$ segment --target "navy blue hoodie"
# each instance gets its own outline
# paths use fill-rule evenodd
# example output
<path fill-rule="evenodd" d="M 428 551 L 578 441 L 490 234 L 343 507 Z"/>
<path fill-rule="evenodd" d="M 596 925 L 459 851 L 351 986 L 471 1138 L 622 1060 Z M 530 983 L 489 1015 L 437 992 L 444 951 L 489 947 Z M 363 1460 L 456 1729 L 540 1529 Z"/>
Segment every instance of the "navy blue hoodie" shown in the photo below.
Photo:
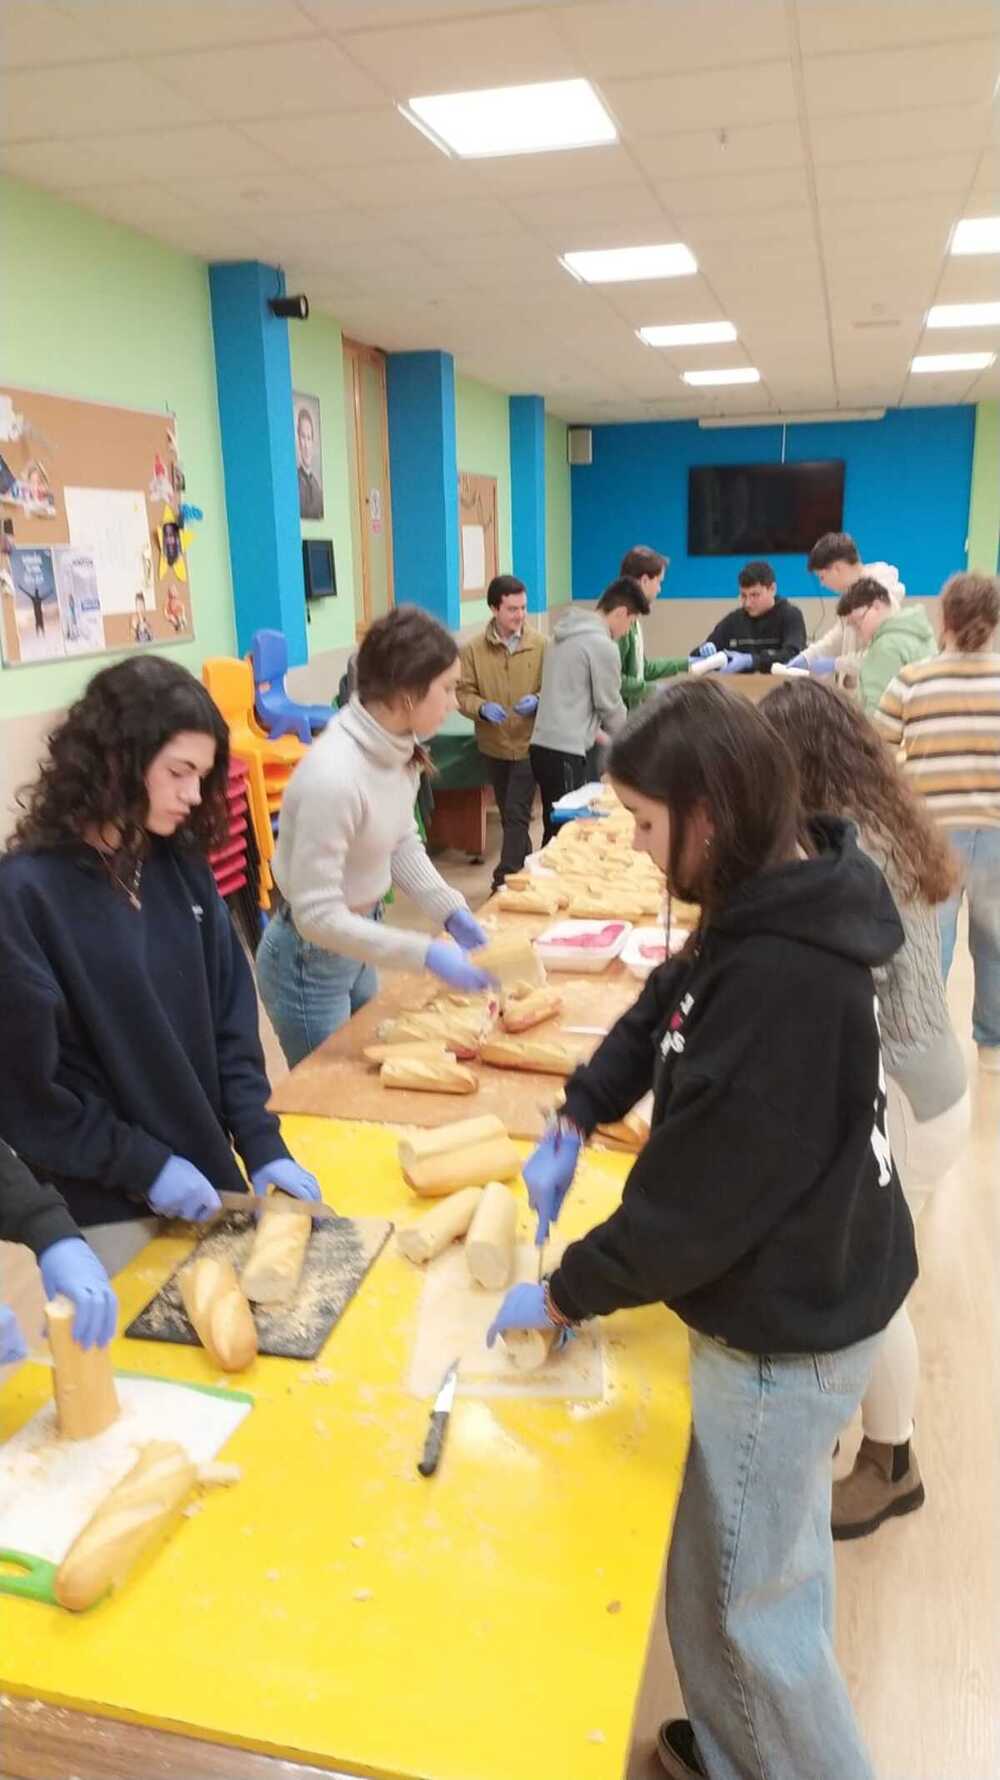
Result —
<path fill-rule="evenodd" d="M 246 1188 L 232 1149 L 237 1148 L 249 1173 L 287 1153 L 274 1116 L 265 1108 L 269 1090 L 259 1038 L 256 997 L 250 969 L 207 864 L 171 842 L 153 837 L 142 872 L 138 910 L 113 880 L 93 849 L 82 845 L 7 855 L 0 865 L 0 1133 L 35 1174 L 56 1185 L 83 1226 L 133 1217 L 143 1210 L 145 1195 L 171 1153 L 189 1160 L 218 1190 Z"/>
<path fill-rule="evenodd" d="M 886 883 L 845 823 L 827 819 L 813 826 L 819 855 L 759 875 L 745 883 L 708 925 L 696 956 L 667 963 L 653 973 L 638 1001 L 566 1085 L 565 1111 L 585 1131 L 619 1118 L 652 1086 L 655 1094 L 651 1135 L 626 1182 L 621 1207 L 604 1223 L 568 1248 L 550 1283 L 555 1304 L 574 1319 L 663 1299 L 692 1328 L 752 1353 L 824 1352 L 848 1346 L 883 1329 L 912 1287 L 917 1272 L 913 1229 L 886 1138 L 885 1093 L 871 967 L 885 963 L 902 945 L 903 929 Z"/>

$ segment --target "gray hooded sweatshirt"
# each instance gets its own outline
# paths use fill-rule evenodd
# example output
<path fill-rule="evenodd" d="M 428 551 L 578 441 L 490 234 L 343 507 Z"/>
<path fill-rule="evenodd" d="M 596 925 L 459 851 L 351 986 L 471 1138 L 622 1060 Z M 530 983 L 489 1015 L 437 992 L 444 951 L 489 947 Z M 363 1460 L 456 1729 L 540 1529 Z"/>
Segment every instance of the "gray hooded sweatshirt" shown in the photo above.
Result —
<path fill-rule="evenodd" d="M 557 622 L 545 653 L 539 701 L 531 744 L 583 757 L 593 744 L 599 727 L 611 735 L 624 725 L 628 713 L 621 696 L 621 664 L 618 649 L 610 637 L 603 617 L 591 610 L 570 610 Z"/>

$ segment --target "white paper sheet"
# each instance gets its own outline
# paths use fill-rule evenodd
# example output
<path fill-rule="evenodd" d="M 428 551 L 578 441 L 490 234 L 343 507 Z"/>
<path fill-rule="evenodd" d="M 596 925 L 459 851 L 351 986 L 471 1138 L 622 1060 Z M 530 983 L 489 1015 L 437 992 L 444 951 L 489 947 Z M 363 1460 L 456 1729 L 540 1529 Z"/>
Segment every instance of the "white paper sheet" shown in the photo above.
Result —
<path fill-rule="evenodd" d="M 486 577 L 485 531 L 481 525 L 470 525 L 462 524 L 463 591 L 472 591 L 486 587 Z"/>
<path fill-rule="evenodd" d="M 64 498 L 71 543 L 90 552 L 94 556 L 101 604 L 104 614 L 134 613 L 136 595 L 141 592 L 149 604 L 153 599 L 151 538 L 145 496 L 141 491 L 129 491 L 65 487 Z"/>

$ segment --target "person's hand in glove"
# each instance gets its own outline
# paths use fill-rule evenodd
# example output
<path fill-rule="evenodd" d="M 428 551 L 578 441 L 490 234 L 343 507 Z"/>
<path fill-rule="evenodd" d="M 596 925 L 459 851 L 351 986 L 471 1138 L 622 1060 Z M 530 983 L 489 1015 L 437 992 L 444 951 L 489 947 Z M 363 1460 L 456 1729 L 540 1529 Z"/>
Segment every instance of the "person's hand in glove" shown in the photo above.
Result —
<path fill-rule="evenodd" d="M 838 659 L 829 657 L 816 657 L 805 663 L 812 675 L 822 677 L 831 676 L 835 673 Z"/>
<path fill-rule="evenodd" d="M 446 920 L 444 924 L 446 931 L 465 952 L 479 949 L 488 945 L 488 935 L 468 909 L 464 907 L 455 910 Z"/>
<path fill-rule="evenodd" d="M 205 1220 L 221 1209 L 219 1197 L 209 1181 L 196 1167 L 181 1157 L 172 1155 L 162 1167 L 147 1195 L 149 1206 L 158 1216 L 199 1222 Z"/>
<path fill-rule="evenodd" d="M 690 659 L 706 658 L 717 652 L 716 645 L 711 642 L 705 642 L 692 651 Z"/>
<path fill-rule="evenodd" d="M 493 701 L 486 701 L 480 707 L 479 714 L 482 719 L 491 724 L 500 724 L 506 721 L 508 711 L 501 705 Z"/>
<path fill-rule="evenodd" d="M 27 1357 L 28 1349 L 15 1314 L 9 1307 L 0 1304 L 0 1366 L 17 1362 Z"/>
<path fill-rule="evenodd" d="M 525 717 L 533 714 L 537 709 L 539 701 L 537 694 L 529 694 L 516 701 L 513 707 L 515 713 Z"/>
<path fill-rule="evenodd" d="M 84 1349 L 106 1347 L 114 1335 L 118 1309 L 117 1300 L 104 1266 L 85 1240 L 79 1237 L 66 1237 L 53 1243 L 39 1256 L 39 1265 L 47 1299 L 63 1294 L 75 1305 L 73 1336 L 77 1345 Z"/>
<path fill-rule="evenodd" d="M 259 1168 L 250 1177 L 254 1195 L 265 1196 L 271 1186 L 288 1195 L 302 1200 L 319 1201 L 322 1197 L 319 1183 L 315 1176 L 288 1157 L 281 1157 Z"/>
<path fill-rule="evenodd" d="M 808 662 L 804 651 L 796 655 L 786 664 L 789 668 L 796 669 L 808 669 L 810 664 Z"/>
<path fill-rule="evenodd" d="M 491 986 L 492 980 L 486 972 L 472 964 L 461 947 L 450 940 L 439 939 L 431 942 L 425 956 L 425 967 L 453 989 L 465 993 L 483 992 Z"/>
<path fill-rule="evenodd" d="M 572 1183 L 583 1142 L 582 1135 L 564 1124 L 558 1124 L 548 1131 L 522 1170 L 522 1176 L 528 1192 L 529 1202 L 537 1217 L 536 1244 L 540 1246 L 547 1240 L 551 1225 L 557 1221 L 563 1203 Z"/>
<path fill-rule="evenodd" d="M 492 1348 L 498 1336 L 508 1330 L 520 1330 L 531 1329 L 548 1330 L 559 1327 L 546 1312 L 544 1287 L 541 1283 L 526 1282 L 515 1285 L 508 1290 L 496 1316 L 489 1328 L 486 1339 L 487 1346 Z"/>
<path fill-rule="evenodd" d="M 753 656 L 749 653 L 728 651 L 725 665 L 720 670 L 723 675 L 730 674 L 748 672 L 753 670 L 754 664 Z"/>

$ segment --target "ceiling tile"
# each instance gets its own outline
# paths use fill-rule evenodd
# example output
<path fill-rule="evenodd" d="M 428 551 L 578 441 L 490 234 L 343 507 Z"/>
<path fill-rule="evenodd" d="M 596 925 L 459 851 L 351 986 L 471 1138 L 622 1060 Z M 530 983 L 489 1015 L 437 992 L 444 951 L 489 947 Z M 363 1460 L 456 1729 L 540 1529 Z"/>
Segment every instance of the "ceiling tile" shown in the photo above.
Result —
<path fill-rule="evenodd" d="M 823 167 L 816 169 L 817 194 L 822 208 L 850 203 L 859 200 L 870 203 L 883 199 L 909 198 L 914 192 L 946 195 L 952 205 L 960 205 L 975 175 L 979 157 L 975 149 L 958 154 L 934 155 L 902 160 Z"/>
<path fill-rule="evenodd" d="M 538 82 L 577 76 L 582 72 L 578 58 L 542 9 L 512 13 L 500 18 L 461 19 L 443 23 L 426 22 L 393 29 L 360 31 L 350 39 L 350 56 L 398 99 L 448 91 Z"/>
<path fill-rule="evenodd" d="M 658 179 L 704 178 L 715 175 L 727 177 L 771 169 L 782 169 L 803 164 L 805 157 L 798 122 L 728 129 L 694 130 L 637 138 L 630 145 L 633 154 L 647 174 Z"/>
<path fill-rule="evenodd" d="M 803 53 L 808 56 L 838 53 L 848 41 L 855 52 L 881 48 L 892 49 L 923 43 L 939 44 L 950 38 L 984 37 L 997 27 L 995 0 L 953 0 L 945 7 L 937 0 L 836 0 L 797 0 L 798 28 Z"/>
<path fill-rule="evenodd" d="M 411 24 L 416 10 L 414 0 L 299 0 L 302 11 L 325 29 L 344 32 Z M 432 4 L 422 9 L 436 19 L 470 17 L 481 14 L 524 11 L 526 0 L 432 0 Z M 548 10 L 553 11 L 562 6 L 575 4 L 577 0 L 547 0 Z"/>
<path fill-rule="evenodd" d="M 151 117 L 169 116 L 176 125 L 201 122 L 195 103 L 168 90 L 154 65 L 150 73 L 130 61 L 108 61 L 80 67 L 58 67 L 20 72 L 15 79 L 5 82 L 4 102 L 0 110 L 0 136 L 11 141 L 105 135 L 147 125 Z"/>
<path fill-rule="evenodd" d="M 596 146 L 568 151 L 557 151 L 538 154 L 487 158 L 471 163 L 479 179 L 499 196 L 571 192 L 583 187 L 594 190 L 636 183 L 636 173 L 632 158 L 621 145 Z"/>
<path fill-rule="evenodd" d="M 81 187 L 90 182 L 119 181 L 125 168 L 133 177 L 168 180 L 189 179 L 196 183 L 192 195 L 197 204 L 197 184 L 203 178 L 266 172 L 274 162 L 260 146 L 246 141 L 239 132 L 223 125 L 186 126 L 162 125 L 158 128 L 101 136 L 74 137 L 70 140 L 28 144 L 10 151 L 10 170 L 41 183 Z"/>
<path fill-rule="evenodd" d="M 56 64 L 67 64 L 106 59 L 115 53 L 114 43 L 102 38 L 99 28 L 90 29 L 85 21 L 78 21 L 71 16 L 71 9 L 48 0 L 33 0 L 32 4 L 7 4 L 0 14 L 0 67 L 13 69 Z"/>
<path fill-rule="evenodd" d="M 1000 42 L 989 37 L 955 43 L 866 54 L 847 53 L 807 60 L 803 68 L 808 111 L 817 116 L 839 115 L 845 131 L 850 129 L 849 117 L 855 113 L 903 111 L 921 106 L 990 104 L 996 75 Z"/>
<path fill-rule="evenodd" d="M 66 193 L 69 200 L 104 217 L 133 227 L 145 233 L 153 233 L 163 210 L 172 204 L 156 181 L 132 180 L 91 187 Z"/>
<path fill-rule="evenodd" d="M 121 180 L 123 162 L 115 145 L 118 138 L 110 136 L 106 138 L 73 138 L 65 141 L 49 140 L 3 145 L 0 149 L 0 164 L 9 176 L 58 191 L 84 187 L 91 182 Z"/>
<path fill-rule="evenodd" d="M 172 111 L 171 93 L 177 93 L 199 108 L 202 118 L 254 120 L 364 107 L 381 102 L 384 94 L 333 43 L 323 38 L 239 48 L 207 50 L 195 56 L 163 55 L 154 60 L 139 61 L 132 66 L 161 81 L 159 108 Z"/>
<path fill-rule="evenodd" d="M 606 300 L 613 310 L 634 327 L 723 319 L 725 314 L 704 276 L 697 275 L 680 279 L 643 281 L 637 284 L 624 284 L 601 287 Z"/>
<path fill-rule="evenodd" d="M 434 160 L 407 160 L 385 165 L 379 164 L 327 170 L 324 177 L 328 186 L 345 200 L 363 206 L 394 208 L 406 202 L 426 205 L 450 203 L 463 199 L 491 203 L 491 195 L 465 164 L 439 156 Z"/>
<path fill-rule="evenodd" d="M 788 55 L 786 15 L 782 0 L 755 0 L 751 7 L 743 0 L 670 0 L 617 0 L 613 5 L 579 4 L 567 9 L 560 20 L 562 31 L 578 52 L 586 71 L 602 79 L 661 72 L 670 73 L 758 63 Z"/>
<path fill-rule="evenodd" d="M 935 294 L 935 301 L 944 302 L 1000 301 L 1000 255 L 964 256 L 947 257 Z"/>
<path fill-rule="evenodd" d="M 794 167 L 787 170 L 761 171 L 749 174 L 720 175 L 716 177 L 658 182 L 653 186 L 657 196 L 671 214 L 682 221 L 690 217 L 727 216 L 758 211 L 801 209 L 808 208 L 810 196 L 804 167 Z"/>
<path fill-rule="evenodd" d="M 660 76 L 605 82 L 601 90 L 628 135 L 640 139 L 676 131 L 758 124 L 763 116 L 770 123 L 796 120 L 797 104 L 790 60 L 764 62 L 754 67 L 752 78 L 740 67 L 705 73 L 695 80 L 687 75 Z"/>
<path fill-rule="evenodd" d="M 989 103 L 974 105 L 931 105 L 910 109 L 852 113 L 846 126 L 841 114 L 811 118 L 809 128 L 813 160 L 817 168 L 858 163 L 865 165 L 949 153 L 988 145 L 994 124 Z"/>
<path fill-rule="evenodd" d="M 723 215 L 687 216 L 678 226 L 684 239 L 702 262 L 710 247 L 738 245 L 746 263 L 747 249 L 752 247 L 754 260 L 759 249 L 765 255 L 781 245 L 791 249 L 803 243 L 811 248 L 814 243 L 814 220 L 810 207 L 803 202 L 763 212 L 752 210 Z"/>
<path fill-rule="evenodd" d="M 411 204 L 401 207 L 383 207 L 380 212 L 386 231 L 402 238 L 420 240 L 432 251 L 435 240 L 474 233 L 517 231 L 520 225 L 505 206 L 489 198 L 464 197 L 451 203 Z"/>
<path fill-rule="evenodd" d="M 241 129 L 248 138 L 274 154 L 277 160 L 291 166 L 328 170 L 340 168 L 369 167 L 405 161 L 412 166 L 423 164 L 449 164 L 443 153 L 409 123 L 387 99 L 374 107 L 340 112 L 321 111 L 313 114 L 242 123 Z"/>
<path fill-rule="evenodd" d="M 663 208 L 643 184 L 637 181 L 634 186 L 561 194 L 518 195 L 511 198 L 510 209 L 525 223 L 536 230 L 560 252 L 578 251 L 607 246 L 644 244 L 676 239 Z"/>
<path fill-rule="evenodd" d="M 289 217 L 329 210 L 339 194 L 333 192 L 322 178 L 300 174 L 290 180 L 288 172 L 271 172 L 204 178 L 196 182 L 164 180 L 164 189 L 172 191 L 179 201 L 191 203 L 196 209 L 260 218 L 262 223 L 269 217 Z"/>
<path fill-rule="evenodd" d="M 201 50 L 207 46 L 258 42 L 308 36 L 316 30 L 314 25 L 292 0 L 196 0 L 157 0 L 136 4 L 136 0 L 62 0 L 63 8 L 80 28 L 100 33 L 126 55 L 164 51 Z M 33 12 L 33 4 L 23 9 Z"/>
<path fill-rule="evenodd" d="M 180 210 L 161 204 L 150 224 L 150 233 L 154 227 L 157 238 L 210 263 L 219 260 L 252 259 L 268 262 L 269 256 L 265 240 L 258 234 L 251 221 L 225 215 L 199 214 Z"/>

